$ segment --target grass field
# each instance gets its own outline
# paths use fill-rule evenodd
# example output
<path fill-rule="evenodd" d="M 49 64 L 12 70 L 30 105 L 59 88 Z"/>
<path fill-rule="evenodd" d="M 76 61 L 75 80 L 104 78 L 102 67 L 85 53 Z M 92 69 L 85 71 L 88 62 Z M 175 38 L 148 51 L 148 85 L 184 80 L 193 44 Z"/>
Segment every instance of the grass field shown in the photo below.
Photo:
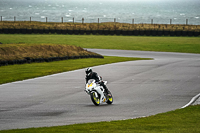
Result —
<path fill-rule="evenodd" d="M 23 133 L 21 132 L 28 133 L 62 133 L 66 132 L 73 133 L 86 133 L 90 132 L 105 133 L 154 133 L 199 133 L 200 131 L 200 110 L 200 105 L 195 105 L 197 106 L 191 106 L 184 109 L 180 109 L 173 111 L 172 111 L 165 113 L 159 114 L 152 116 L 143 118 L 124 120 L 118 121 L 102 122 L 92 123 L 82 124 L 78 124 L 62 126 L 52 127 L 36 128 L 22 129 L 10 130 L 0 131 L 0 133 Z"/>
<path fill-rule="evenodd" d="M 200 37 L 158 37 L 136 36 L 112 36 L 90 35 L 40 35 L 34 34 L 30 35 L 10 34 L 0 34 L 0 42 L 4 44 L 20 43 L 33 44 L 37 45 L 38 44 L 55 44 L 72 45 L 79 46 L 83 48 L 89 48 L 110 49 L 137 50 L 148 51 L 158 51 L 173 52 L 194 53 L 200 53 Z"/>

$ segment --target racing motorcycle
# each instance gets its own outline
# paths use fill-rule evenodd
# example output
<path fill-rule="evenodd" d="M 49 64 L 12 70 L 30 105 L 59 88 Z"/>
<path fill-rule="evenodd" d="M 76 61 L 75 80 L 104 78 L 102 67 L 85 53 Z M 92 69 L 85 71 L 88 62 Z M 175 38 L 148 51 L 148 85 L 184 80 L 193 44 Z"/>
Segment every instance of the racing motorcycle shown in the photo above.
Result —
<path fill-rule="evenodd" d="M 98 106 L 102 103 L 112 104 L 113 102 L 113 98 L 111 93 L 110 92 L 111 96 L 108 96 L 103 87 L 104 86 L 100 86 L 97 82 L 96 84 L 95 79 L 90 79 L 86 85 L 86 86 L 85 90 L 88 95 L 90 95 L 91 99 L 94 104 L 94 105 Z M 107 82 L 108 81 L 103 81 L 106 86 Z"/>

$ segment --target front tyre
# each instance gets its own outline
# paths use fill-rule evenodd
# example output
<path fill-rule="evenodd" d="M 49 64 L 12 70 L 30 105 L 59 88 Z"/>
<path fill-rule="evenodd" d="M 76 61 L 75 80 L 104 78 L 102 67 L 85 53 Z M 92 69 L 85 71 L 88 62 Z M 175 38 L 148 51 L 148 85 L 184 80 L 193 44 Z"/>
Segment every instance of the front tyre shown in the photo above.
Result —
<path fill-rule="evenodd" d="M 100 104 L 100 99 L 97 93 L 98 92 L 93 92 L 90 94 L 92 102 L 97 106 L 101 105 Z"/>

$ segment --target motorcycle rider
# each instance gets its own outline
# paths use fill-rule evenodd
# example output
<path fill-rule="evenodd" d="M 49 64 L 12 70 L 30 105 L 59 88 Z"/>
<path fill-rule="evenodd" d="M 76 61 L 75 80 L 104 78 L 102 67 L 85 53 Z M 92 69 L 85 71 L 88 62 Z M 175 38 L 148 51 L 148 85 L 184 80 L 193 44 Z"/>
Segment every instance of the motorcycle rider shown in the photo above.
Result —
<path fill-rule="evenodd" d="M 100 78 L 97 73 L 92 71 L 92 68 L 88 67 L 90 68 L 86 68 L 85 73 L 86 71 L 86 76 L 85 80 L 86 78 L 86 83 L 87 83 L 89 79 L 95 79 L 95 81 L 101 85 L 102 87 L 103 85 L 103 89 L 104 88 L 106 93 L 107 93 L 108 96 L 111 96 L 110 92 L 107 87 L 101 79 L 100 80 L 101 76 Z"/>

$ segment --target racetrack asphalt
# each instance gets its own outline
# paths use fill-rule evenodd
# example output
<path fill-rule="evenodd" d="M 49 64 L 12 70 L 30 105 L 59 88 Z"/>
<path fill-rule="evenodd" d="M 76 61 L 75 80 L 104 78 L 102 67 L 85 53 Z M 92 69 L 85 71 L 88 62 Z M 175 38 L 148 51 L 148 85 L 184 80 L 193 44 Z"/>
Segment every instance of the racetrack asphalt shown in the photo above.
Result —
<path fill-rule="evenodd" d="M 0 85 L 0 130 L 21 128 L 40 127 L 75 124 L 76 123 L 81 123 L 129 119 L 148 116 L 181 108 L 189 102 L 191 98 L 200 93 L 200 54 L 173 53 L 167 52 L 129 51 L 131 50 L 115 50 L 89 49 L 89 51 L 96 52 L 103 55 L 112 56 L 137 57 L 148 58 L 154 58 L 154 60 L 149 60 L 131 61 L 98 66 L 92 68 L 93 70 L 103 77 L 103 80 L 107 80 L 108 82 L 107 86 L 114 96 L 114 101 L 112 105 L 103 104 L 97 107 L 92 102 L 89 96 L 84 92 L 85 82 L 85 73 L 84 69 L 61 73 L 43 77 L 21 81 Z"/>

